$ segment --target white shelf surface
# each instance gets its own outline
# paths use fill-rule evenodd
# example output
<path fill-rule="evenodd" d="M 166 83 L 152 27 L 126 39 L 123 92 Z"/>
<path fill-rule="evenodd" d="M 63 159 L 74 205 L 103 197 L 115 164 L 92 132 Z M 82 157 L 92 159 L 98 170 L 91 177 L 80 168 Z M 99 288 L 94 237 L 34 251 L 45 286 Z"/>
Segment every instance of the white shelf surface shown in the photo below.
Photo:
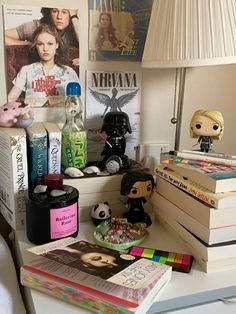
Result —
<path fill-rule="evenodd" d="M 194 260 L 190 274 L 173 271 L 173 275 L 169 284 L 159 293 L 150 309 L 147 313 L 157 313 L 165 311 L 171 311 L 186 307 L 193 306 L 216 301 L 223 298 L 231 298 L 236 296 L 236 270 L 224 271 L 220 271 L 208 274 L 202 271 L 199 265 Z M 27 299 L 30 309 L 30 313 L 45 314 L 54 312 L 58 314 L 70 313 L 71 314 L 78 313 L 78 307 L 64 302 L 42 293 L 32 289 L 25 288 Z M 178 242 L 178 239 L 173 238 L 156 220 L 149 228 L 149 236 L 141 245 L 147 247 L 171 252 L 188 253 Z M 25 264 L 34 258 L 32 254 L 26 251 L 26 249 L 35 245 L 28 241 L 24 230 L 15 231 L 15 239 L 16 251 L 20 265 Z M 84 239 L 93 243 L 93 233 L 94 227 L 91 221 L 80 223 L 79 238 Z M 79 314 L 85 314 L 92 313 L 79 307 Z"/>

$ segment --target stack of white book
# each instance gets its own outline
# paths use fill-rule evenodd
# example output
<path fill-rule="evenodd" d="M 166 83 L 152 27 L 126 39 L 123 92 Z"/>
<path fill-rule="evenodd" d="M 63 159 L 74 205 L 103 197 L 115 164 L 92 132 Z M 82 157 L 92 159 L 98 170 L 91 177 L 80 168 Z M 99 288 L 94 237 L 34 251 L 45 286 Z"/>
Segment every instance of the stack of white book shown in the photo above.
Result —
<path fill-rule="evenodd" d="M 79 218 L 80 222 L 90 220 L 90 216 L 91 210 L 96 204 L 101 203 L 108 202 L 110 208 L 111 208 L 113 216 L 120 216 L 126 209 L 124 204 L 125 200 L 123 196 L 121 196 L 120 192 L 121 186 L 121 182 L 123 175 L 119 174 L 104 176 L 94 174 L 90 174 L 77 178 L 69 178 L 65 177 L 63 180 L 63 184 L 72 186 L 79 191 Z"/>
<path fill-rule="evenodd" d="M 202 267 L 204 271 L 209 272 L 222 270 L 236 268 L 236 161 L 236 157 L 217 154 L 204 153 L 193 151 L 186 151 L 182 152 L 178 152 L 173 156 L 162 155 L 161 165 L 157 165 L 155 169 L 157 177 L 156 188 L 152 196 L 152 202 L 157 219 L 161 222 L 172 232 L 181 239 L 183 243 Z"/>

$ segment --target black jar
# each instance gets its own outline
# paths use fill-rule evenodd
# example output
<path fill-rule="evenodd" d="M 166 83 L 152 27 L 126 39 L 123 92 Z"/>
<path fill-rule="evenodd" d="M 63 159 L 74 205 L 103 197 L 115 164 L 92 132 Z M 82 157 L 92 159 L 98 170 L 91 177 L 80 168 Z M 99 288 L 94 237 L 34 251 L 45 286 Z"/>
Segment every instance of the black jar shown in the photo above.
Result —
<path fill-rule="evenodd" d="M 79 228 L 78 205 L 79 194 L 78 190 L 71 186 L 59 184 L 57 180 L 51 180 L 52 176 L 49 175 L 45 176 L 45 181 L 48 185 L 46 192 L 39 193 L 31 192 L 28 197 L 26 209 L 26 232 L 28 240 L 37 245 L 43 244 L 70 236 L 75 237 L 78 235 Z M 51 196 L 53 190 L 55 192 L 54 186 L 56 186 L 56 191 L 60 191 L 65 194 L 57 196 Z"/>

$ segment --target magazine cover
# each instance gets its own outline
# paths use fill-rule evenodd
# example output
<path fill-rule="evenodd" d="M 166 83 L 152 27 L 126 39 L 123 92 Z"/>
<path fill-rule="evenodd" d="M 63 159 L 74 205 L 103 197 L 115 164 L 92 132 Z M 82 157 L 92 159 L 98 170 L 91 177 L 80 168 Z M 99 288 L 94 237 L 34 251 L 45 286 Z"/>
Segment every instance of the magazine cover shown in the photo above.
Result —
<path fill-rule="evenodd" d="M 100 60 L 129 61 L 141 61 L 147 33 L 153 0 L 104 0 L 100 1 L 88 0 L 89 14 L 89 60 L 92 61 Z"/>
<path fill-rule="evenodd" d="M 126 151 L 133 151 L 139 145 L 140 129 L 140 118 L 141 96 L 141 72 L 137 71 L 119 72 L 91 71 L 87 71 L 86 82 L 86 127 L 88 134 L 88 154 L 92 156 L 102 152 L 105 142 L 97 132 L 101 130 L 105 114 L 112 111 L 120 112 L 124 112 L 128 115 L 132 133 L 128 133 L 125 135 L 126 141 Z M 101 135 L 105 137 L 105 132 Z"/>
<path fill-rule="evenodd" d="M 65 100 L 65 90 L 66 86 L 69 81 L 79 81 L 79 41 L 78 14 L 77 9 L 51 8 L 45 7 L 14 5 L 3 5 L 4 25 L 4 34 L 7 92 L 8 102 L 15 101 L 19 101 L 33 107 L 41 107 L 64 106 Z"/>

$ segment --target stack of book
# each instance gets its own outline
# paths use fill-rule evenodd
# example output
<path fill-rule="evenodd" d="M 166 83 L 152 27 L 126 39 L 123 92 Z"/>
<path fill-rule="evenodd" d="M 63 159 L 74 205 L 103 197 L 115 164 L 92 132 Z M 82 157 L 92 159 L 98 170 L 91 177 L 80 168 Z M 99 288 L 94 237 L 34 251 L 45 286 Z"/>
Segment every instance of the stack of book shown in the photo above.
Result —
<path fill-rule="evenodd" d="M 43 176 L 48 173 L 60 173 L 61 163 L 61 133 L 57 124 L 53 122 L 34 122 L 28 128 L 4 127 L 0 127 L 0 141 L 1 145 L 0 158 L 0 211 L 11 227 L 15 230 L 25 228 L 26 199 L 28 194 L 28 190 L 32 189 L 37 184 L 43 183 Z"/>
<path fill-rule="evenodd" d="M 164 154 L 161 159 L 161 165 L 157 165 L 155 169 L 157 177 L 156 184 L 156 188 L 152 196 L 152 201 L 156 217 L 162 223 L 173 233 L 178 236 L 196 260 L 206 272 L 236 268 L 236 165 L 236 157 L 232 156 L 219 155 L 192 151 L 185 151 L 172 155 Z"/>
<path fill-rule="evenodd" d="M 79 191 L 79 222 L 90 220 L 90 216 L 91 210 L 96 204 L 101 203 L 107 202 L 112 211 L 112 216 L 120 216 L 126 209 L 124 203 L 126 198 L 120 195 L 121 182 L 123 175 L 119 174 L 104 176 L 100 176 L 95 174 L 91 174 L 76 178 L 72 178 L 64 177 L 63 184 L 72 186 Z"/>
<path fill-rule="evenodd" d="M 148 259 L 131 255 L 107 248 L 78 239 L 68 237 L 68 238 L 56 241 L 29 249 L 33 254 L 40 255 L 30 263 L 21 267 L 21 283 L 25 286 L 38 290 L 73 304 L 81 306 L 97 313 L 102 313 L 125 314 L 131 313 L 142 314 L 147 312 L 150 307 L 155 296 L 167 285 L 171 278 L 172 270 L 170 266 Z"/>

